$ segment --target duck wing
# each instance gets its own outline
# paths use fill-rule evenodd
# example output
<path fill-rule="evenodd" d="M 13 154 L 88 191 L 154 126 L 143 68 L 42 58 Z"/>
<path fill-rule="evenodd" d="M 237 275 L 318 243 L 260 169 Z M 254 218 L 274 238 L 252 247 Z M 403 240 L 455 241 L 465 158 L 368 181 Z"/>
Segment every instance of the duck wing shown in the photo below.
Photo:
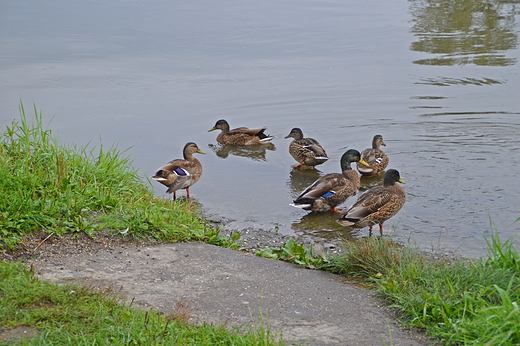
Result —
<path fill-rule="evenodd" d="M 190 186 L 193 179 L 193 176 L 191 170 L 194 166 L 194 165 L 191 161 L 178 159 L 170 162 L 158 169 L 158 170 L 152 178 L 162 183 L 168 187 L 167 193 L 171 193 L 179 189 L 185 188 Z"/>
<path fill-rule="evenodd" d="M 241 127 L 230 130 L 228 133 L 228 135 L 244 134 L 252 136 L 256 136 L 262 133 L 267 129 L 265 128 L 254 128 Z"/>
<path fill-rule="evenodd" d="M 345 177 L 341 174 L 335 173 L 331 173 L 322 177 L 317 180 L 303 191 L 294 201 L 294 203 L 301 204 L 306 204 L 316 199 L 321 197 L 325 198 L 332 195 L 343 186 L 345 185 L 346 181 Z"/>
<path fill-rule="evenodd" d="M 303 147 L 312 151 L 315 155 L 316 156 L 327 158 L 327 155 L 324 148 L 314 139 L 312 138 L 304 138 L 301 143 L 302 147 Z"/>

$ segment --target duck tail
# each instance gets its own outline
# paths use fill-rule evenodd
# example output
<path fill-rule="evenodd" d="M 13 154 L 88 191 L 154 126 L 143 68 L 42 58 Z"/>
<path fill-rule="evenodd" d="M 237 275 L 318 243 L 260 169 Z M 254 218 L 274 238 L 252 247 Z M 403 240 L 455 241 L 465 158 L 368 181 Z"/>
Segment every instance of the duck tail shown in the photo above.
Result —
<path fill-rule="evenodd" d="M 268 136 L 264 138 L 262 138 L 260 139 L 260 143 L 267 143 L 271 141 L 273 138 L 274 140 L 274 136 Z"/>
<path fill-rule="evenodd" d="M 307 204 L 295 203 L 291 203 L 290 206 L 303 209 L 310 209 L 312 206 L 312 204 Z"/>
<path fill-rule="evenodd" d="M 158 181 L 165 181 L 167 176 L 167 172 L 161 169 L 162 170 L 157 171 L 154 176 L 151 177 L 151 179 Z"/>

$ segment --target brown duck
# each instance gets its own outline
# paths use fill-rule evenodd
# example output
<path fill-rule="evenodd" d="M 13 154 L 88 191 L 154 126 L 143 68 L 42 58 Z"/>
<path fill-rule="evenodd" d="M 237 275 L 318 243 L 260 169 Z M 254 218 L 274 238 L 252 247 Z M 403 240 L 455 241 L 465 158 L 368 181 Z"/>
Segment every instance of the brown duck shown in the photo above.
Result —
<path fill-rule="evenodd" d="M 216 121 L 216 125 L 207 132 L 210 132 L 219 129 L 222 131 L 217 137 L 217 142 L 221 144 L 238 145 L 249 145 L 269 143 L 274 137 L 266 134 L 264 132 L 267 128 L 253 128 L 241 127 L 230 130 L 230 127 L 227 121 L 223 119 Z"/>
<path fill-rule="evenodd" d="M 381 135 L 374 135 L 372 143 L 372 148 L 368 148 L 362 151 L 361 156 L 364 160 L 368 163 L 369 167 L 363 166 L 358 163 L 357 168 L 361 175 L 368 176 L 374 176 L 380 174 L 388 166 L 389 160 L 388 156 L 380 149 L 381 145 L 386 146 Z"/>
<path fill-rule="evenodd" d="M 312 167 L 324 163 L 329 159 L 324 148 L 319 143 L 319 142 L 312 138 L 304 138 L 302 130 L 299 128 L 293 128 L 289 134 L 285 138 L 285 139 L 293 137 L 293 141 L 289 144 L 289 154 L 299 163 L 291 167 L 295 168 L 305 166 Z"/>
<path fill-rule="evenodd" d="M 176 200 L 176 190 L 182 189 L 186 189 L 187 193 L 187 198 L 189 198 L 189 187 L 195 184 L 201 176 L 203 171 L 201 163 L 192 155 L 195 153 L 205 154 L 205 152 L 201 151 L 196 144 L 192 142 L 188 142 L 183 149 L 183 155 L 184 159 L 176 159 L 169 162 L 160 168 L 158 170 L 152 178 L 153 179 L 168 187 L 166 193 L 173 193 L 173 199 Z"/>
<path fill-rule="evenodd" d="M 318 179 L 301 193 L 294 201 L 291 205 L 298 208 L 320 212 L 331 210 L 337 211 L 335 208 L 357 193 L 360 186 L 360 178 L 357 172 L 351 169 L 351 162 L 359 162 L 365 164 L 358 150 L 350 149 L 342 155 L 340 162 L 342 173 L 329 173 Z"/>
<path fill-rule="evenodd" d="M 361 194 L 357 200 L 337 222 L 342 225 L 354 228 L 362 228 L 370 226 L 370 235 L 374 224 L 379 224 L 381 236 L 383 232 L 383 223 L 397 213 L 402 207 L 406 200 L 406 195 L 404 189 L 395 183 L 397 182 L 404 183 L 398 171 L 394 169 L 390 169 L 384 174 L 383 186 L 377 186 L 370 189 Z"/>

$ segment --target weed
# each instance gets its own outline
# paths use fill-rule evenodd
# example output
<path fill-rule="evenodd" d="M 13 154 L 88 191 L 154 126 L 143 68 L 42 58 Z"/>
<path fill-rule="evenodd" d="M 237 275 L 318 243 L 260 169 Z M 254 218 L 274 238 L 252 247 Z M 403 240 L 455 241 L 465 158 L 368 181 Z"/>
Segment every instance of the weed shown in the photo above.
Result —
<path fill-rule="evenodd" d="M 307 249 L 303 244 L 299 244 L 292 238 L 286 242 L 282 248 L 267 248 L 256 252 L 256 255 L 266 258 L 280 260 L 307 266 L 312 266 L 316 267 L 322 265 L 324 262 L 324 258 L 316 254 L 314 250 L 314 244 L 311 244 Z"/>

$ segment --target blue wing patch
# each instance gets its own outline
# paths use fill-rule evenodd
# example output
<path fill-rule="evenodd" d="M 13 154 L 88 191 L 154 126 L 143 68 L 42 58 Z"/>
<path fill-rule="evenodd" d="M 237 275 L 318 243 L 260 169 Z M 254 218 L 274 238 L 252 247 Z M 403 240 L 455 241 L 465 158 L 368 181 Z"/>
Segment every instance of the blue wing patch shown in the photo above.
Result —
<path fill-rule="evenodd" d="M 325 198 L 332 196 L 334 193 L 333 191 L 329 191 L 327 192 L 320 197 Z"/>
<path fill-rule="evenodd" d="M 183 169 L 179 167 L 178 167 L 173 170 L 177 175 L 183 176 L 187 175 L 187 172 Z"/>

